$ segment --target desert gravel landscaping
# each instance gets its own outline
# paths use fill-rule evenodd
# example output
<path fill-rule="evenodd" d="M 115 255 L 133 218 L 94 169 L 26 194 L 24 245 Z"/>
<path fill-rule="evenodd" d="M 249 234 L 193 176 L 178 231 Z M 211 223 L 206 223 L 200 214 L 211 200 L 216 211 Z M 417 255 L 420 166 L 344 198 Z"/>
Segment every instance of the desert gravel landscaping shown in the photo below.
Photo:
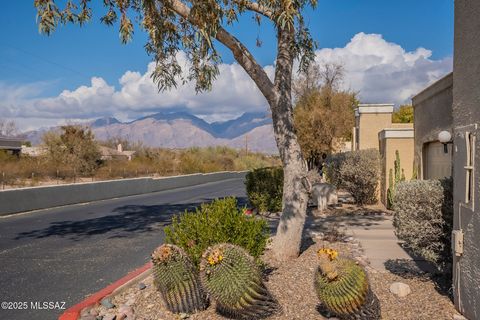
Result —
<path fill-rule="evenodd" d="M 336 249 L 342 255 L 356 259 L 368 272 L 372 288 L 380 301 L 382 315 L 382 319 L 399 320 L 408 320 L 453 319 L 454 315 L 458 315 L 447 292 L 443 290 L 432 280 L 433 276 L 418 269 L 412 261 L 392 261 L 387 271 L 378 271 L 370 267 L 368 259 L 357 239 L 344 235 L 341 230 L 319 231 L 318 226 L 322 225 L 324 217 L 311 217 L 306 229 L 304 250 L 300 257 L 292 261 L 279 265 L 271 258 L 271 251 L 267 250 L 262 259 L 267 266 L 264 273 L 266 286 L 277 299 L 282 307 L 281 311 L 268 318 L 273 320 L 312 319 L 329 319 L 329 314 L 322 309 L 314 290 L 313 281 L 313 274 L 318 264 L 316 253 L 320 248 L 325 247 Z M 185 314 L 175 315 L 166 310 L 158 293 L 153 284 L 153 277 L 150 275 L 141 282 L 133 285 L 116 296 L 112 297 L 106 304 L 111 301 L 115 307 L 108 309 L 101 304 L 90 310 L 83 310 L 82 320 L 100 319 L 105 320 L 119 319 L 154 320 L 176 320 L 181 319 L 204 320 L 219 320 L 225 318 L 215 313 L 215 306 L 211 305 L 207 310 L 191 315 Z M 411 289 L 411 293 L 404 297 L 398 297 L 390 291 L 390 285 L 396 282 L 400 282 L 408 285 Z M 352 207 L 344 213 L 352 214 Z M 378 210 L 371 210 L 370 213 L 378 214 Z M 337 208 L 335 215 L 341 214 Z M 358 215 L 361 210 L 355 210 Z"/>

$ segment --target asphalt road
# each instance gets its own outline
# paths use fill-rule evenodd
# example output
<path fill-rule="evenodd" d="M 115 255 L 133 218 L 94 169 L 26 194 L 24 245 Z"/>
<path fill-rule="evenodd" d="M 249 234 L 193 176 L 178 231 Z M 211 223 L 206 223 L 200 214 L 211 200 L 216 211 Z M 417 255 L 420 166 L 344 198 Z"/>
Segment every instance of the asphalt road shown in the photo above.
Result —
<path fill-rule="evenodd" d="M 62 310 L 30 310 L 30 302 L 65 302 L 66 309 L 77 303 L 90 294 L 101 289 L 148 261 L 150 253 L 164 240 L 163 226 L 169 224 L 173 214 L 192 208 L 218 197 L 235 196 L 239 198 L 240 203 L 245 203 L 245 191 L 243 179 L 233 179 L 218 182 L 154 193 L 49 209 L 23 214 L 0 218 L 0 302 L 28 302 L 28 310 L 0 310 L 0 319 L 11 320 L 56 319 Z"/>

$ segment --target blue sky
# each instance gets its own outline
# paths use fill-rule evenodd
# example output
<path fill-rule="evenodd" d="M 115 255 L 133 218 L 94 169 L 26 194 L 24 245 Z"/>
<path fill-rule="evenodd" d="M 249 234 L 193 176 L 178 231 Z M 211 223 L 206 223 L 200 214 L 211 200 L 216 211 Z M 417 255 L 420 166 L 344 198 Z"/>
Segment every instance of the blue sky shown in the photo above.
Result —
<path fill-rule="evenodd" d="M 27 112 L 17 111 L 25 104 L 35 105 L 37 100 L 47 98 L 49 104 L 64 90 L 75 92 L 80 86 L 94 87 L 90 78 L 102 79 L 96 85 L 107 88 L 112 95 L 120 92 L 127 82 L 139 80 L 138 74 L 126 78 L 123 85 L 118 81 L 130 71 L 144 75 L 150 60 L 143 48 L 146 38 L 145 34 L 137 28 L 133 42 L 126 45 L 120 44 L 117 30 L 100 24 L 97 19 L 104 10 L 101 5 L 94 5 L 94 20 L 82 28 L 75 26 L 62 26 L 50 37 L 39 34 L 36 22 L 36 12 L 32 1 L 6 1 L 0 14 L 0 117 L 19 118 L 22 125 L 36 122 L 23 120 L 29 118 Z M 407 53 L 414 53 L 419 48 L 425 48 L 428 52 L 424 54 L 417 52 L 418 63 L 402 69 L 394 58 L 382 59 L 382 74 L 391 72 L 392 78 L 400 77 L 399 87 L 413 81 L 417 85 L 409 91 L 418 89 L 447 72 L 453 50 L 453 0 L 405 0 L 399 1 L 361 0 L 320 0 L 316 11 L 308 10 L 306 20 L 321 49 L 346 48 L 356 38 L 357 47 L 364 48 L 386 43 L 385 50 L 396 45 Z M 261 28 L 251 23 L 249 16 L 240 21 L 241 28 L 233 30 L 238 38 L 246 42 L 262 65 L 267 67 L 273 63 L 275 56 L 275 40 L 272 28 L 265 24 Z M 103 112 L 92 112 L 87 106 L 84 113 L 70 112 L 62 105 L 56 115 L 48 114 L 32 114 L 31 119 L 50 119 L 91 118 L 101 115 L 113 114 L 125 118 L 133 118 L 142 113 L 158 109 L 153 100 L 138 107 L 132 105 L 143 101 L 121 101 L 118 95 L 111 102 L 117 109 L 108 108 Z M 199 99 L 208 105 L 208 97 L 195 97 L 190 101 L 179 101 L 179 105 L 186 106 L 188 110 L 203 116 L 217 119 L 230 116 L 246 108 L 227 101 L 213 103 L 219 106 L 210 112 L 205 108 L 196 108 Z M 400 103 L 403 97 L 379 96 L 369 92 L 375 84 L 367 86 L 359 84 L 358 74 L 350 76 L 347 69 L 348 88 L 363 92 L 366 100 L 384 99 Z M 222 49 L 225 68 L 234 75 L 238 72 L 230 54 Z M 265 105 L 264 101 L 260 98 L 251 102 L 253 111 Z M 169 95 L 169 105 L 160 103 L 158 108 L 175 108 L 174 97 Z M 358 60 L 340 61 L 356 69 Z M 264 45 L 258 49 L 254 44 L 258 34 Z M 362 72 L 378 69 L 377 65 L 367 65 Z M 335 59 L 326 50 L 321 55 L 328 60 Z M 415 79 L 407 79 L 408 73 L 418 73 Z M 246 90 L 253 90 L 249 84 L 238 84 Z M 346 59 L 351 59 L 339 50 L 336 55 Z M 98 109 L 108 103 L 104 95 Z M 390 63 L 395 66 L 395 70 L 384 67 Z M 95 106 L 95 98 L 87 102 Z M 404 60 L 410 63 L 409 57 L 404 55 Z M 359 33 L 366 36 L 355 38 Z M 420 72 L 430 75 L 425 78 Z M 82 103 L 75 109 L 82 109 Z"/>

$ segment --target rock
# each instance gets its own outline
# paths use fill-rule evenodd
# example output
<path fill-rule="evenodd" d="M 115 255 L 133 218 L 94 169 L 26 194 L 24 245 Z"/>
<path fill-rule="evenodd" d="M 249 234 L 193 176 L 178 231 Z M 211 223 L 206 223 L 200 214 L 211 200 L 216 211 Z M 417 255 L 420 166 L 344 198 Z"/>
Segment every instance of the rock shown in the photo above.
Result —
<path fill-rule="evenodd" d="M 468 319 L 461 315 L 456 314 L 453 316 L 453 320 L 468 320 Z"/>
<path fill-rule="evenodd" d="M 188 314 L 184 313 L 180 313 L 179 317 L 181 318 L 179 319 L 187 319 L 191 316 Z"/>
<path fill-rule="evenodd" d="M 351 236 L 347 237 L 346 237 L 342 240 L 345 242 L 350 242 L 354 240 L 355 239 Z"/>
<path fill-rule="evenodd" d="M 149 304 L 145 307 L 148 309 L 150 309 L 154 307 L 154 304 Z"/>
<path fill-rule="evenodd" d="M 405 297 L 411 293 L 411 291 L 410 286 L 404 283 L 400 282 L 394 282 L 390 287 L 390 292 L 394 294 L 399 297 Z"/>
<path fill-rule="evenodd" d="M 96 320 L 96 317 L 92 315 L 88 314 L 82 316 L 81 315 L 80 320 Z"/>
<path fill-rule="evenodd" d="M 89 307 L 82 309 L 80 315 L 82 316 L 90 314 L 90 311 L 93 310 Z"/>
<path fill-rule="evenodd" d="M 101 300 L 101 305 L 108 309 L 110 309 L 114 307 L 114 305 L 109 298 L 105 298 Z"/>
<path fill-rule="evenodd" d="M 145 283 L 141 282 L 138 284 L 138 288 L 141 290 L 145 289 L 146 287 Z"/>
<path fill-rule="evenodd" d="M 97 316 L 98 316 L 98 311 L 97 310 L 92 308 L 90 311 L 90 315 Z"/>

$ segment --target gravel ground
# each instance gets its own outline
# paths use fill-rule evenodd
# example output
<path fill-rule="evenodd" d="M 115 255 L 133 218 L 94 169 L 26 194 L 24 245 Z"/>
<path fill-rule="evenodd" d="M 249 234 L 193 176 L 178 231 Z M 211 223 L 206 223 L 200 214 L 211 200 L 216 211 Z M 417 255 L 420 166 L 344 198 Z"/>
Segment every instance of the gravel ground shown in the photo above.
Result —
<path fill-rule="evenodd" d="M 396 271 L 380 273 L 368 266 L 368 258 L 363 255 L 363 251 L 357 241 L 353 239 L 334 241 L 333 237 L 327 237 L 331 242 L 326 241 L 319 237 L 314 230 L 309 230 L 312 236 L 307 239 L 308 244 L 298 259 L 278 265 L 271 257 L 271 253 L 268 249 L 262 260 L 269 266 L 266 273 L 266 286 L 278 300 L 283 310 L 267 319 L 276 320 L 287 320 L 300 319 L 304 320 L 329 319 L 322 316 L 318 310 L 319 302 L 315 294 L 313 284 L 313 275 L 317 265 L 316 252 L 321 247 L 329 247 L 338 250 L 342 255 L 354 258 L 368 270 L 372 288 L 381 302 L 382 319 L 397 320 L 431 320 L 453 319 L 453 315 L 457 314 L 451 301 L 448 296 L 441 292 L 427 274 L 423 274 L 412 268 L 404 268 Z M 219 320 L 225 318 L 215 313 L 215 306 L 211 305 L 207 310 L 191 315 L 176 315 L 166 311 L 159 294 L 153 286 L 153 279 L 150 274 L 142 283 L 147 287 L 135 285 L 111 299 L 114 305 L 119 307 L 108 309 L 101 305 L 91 310 L 84 310 L 84 320 L 96 319 L 109 320 L 132 320 L 176 320 L 181 319 L 204 320 Z M 389 292 L 389 286 L 395 282 L 402 282 L 407 284 L 411 287 L 412 293 L 402 299 Z M 334 236 L 342 238 L 342 234 Z"/>

